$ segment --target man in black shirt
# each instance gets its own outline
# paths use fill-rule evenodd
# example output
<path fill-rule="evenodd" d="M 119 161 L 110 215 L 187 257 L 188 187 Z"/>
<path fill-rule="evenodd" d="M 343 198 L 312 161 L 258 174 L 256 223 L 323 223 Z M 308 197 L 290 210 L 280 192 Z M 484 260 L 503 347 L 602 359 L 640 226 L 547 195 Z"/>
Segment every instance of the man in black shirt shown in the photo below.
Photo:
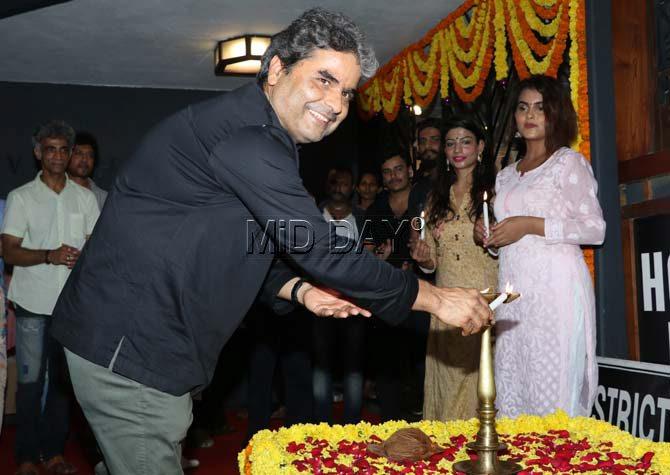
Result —
<path fill-rule="evenodd" d="M 420 166 L 415 178 L 415 182 L 409 197 L 409 213 L 414 217 L 420 216 L 421 211 L 425 209 L 428 203 L 428 196 L 432 186 L 434 176 L 437 169 L 437 161 L 445 159 L 443 151 L 441 125 L 440 121 L 434 118 L 430 118 L 421 122 L 417 127 L 417 154 L 420 161 Z"/>
<path fill-rule="evenodd" d="M 402 323 L 398 326 L 390 325 L 383 320 L 375 319 L 371 337 L 376 355 L 375 367 L 377 391 L 382 421 L 406 419 L 406 415 L 402 411 L 402 379 L 413 380 L 415 386 L 423 386 L 423 378 L 422 363 L 425 358 L 425 344 L 427 331 L 428 315 L 424 313 L 413 312 L 410 319 L 405 318 L 410 314 L 410 309 L 399 308 L 397 312 L 405 312 L 397 317 Z M 412 215 L 408 207 L 411 189 L 412 170 L 407 158 L 399 154 L 395 154 L 383 159 L 381 166 L 382 179 L 385 189 L 367 210 L 366 219 L 371 231 L 371 236 L 377 246 L 379 256 L 395 267 L 403 269 L 411 274 L 413 267 L 408 245 L 412 229 L 411 222 Z M 413 393 L 420 394 L 419 387 Z M 412 406 L 419 404 L 412 402 Z"/>
<path fill-rule="evenodd" d="M 368 253 L 345 257 L 331 251 L 329 228 L 303 186 L 298 171 L 296 143 L 316 142 L 335 130 L 346 115 L 361 75 L 370 77 L 377 65 L 372 52 L 363 42 L 363 34 L 346 16 L 313 8 L 275 36 L 264 56 L 258 81 L 214 99 L 185 108 L 152 129 L 119 173 L 94 231 L 68 281 L 54 310 L 53 335 L 64 345 L 75 392 L 101 446 L 111 474 L 181 474 L 179 443 L 190 423 L 190 392 L 208 385 L 222 347 L 258 295 L 278 309 L 282 306 L 276 296 L 303 305 L 318 316 L 346 316 L 371 311 L 393 324 L 405 317 L 397 310 L 413 308 L 429 311 L 468 333 L 478 331 L 492 316 L 476 289 L 438 289 L 384 263 Z M 308 275 L 312 284 L 296 277 L 282 262 L 283 258 Z M 338 290 L 361 307 L 319 289 L 317 285 Z M 291 227 L 291 223 L 312 217 L 308 226 Z"/>

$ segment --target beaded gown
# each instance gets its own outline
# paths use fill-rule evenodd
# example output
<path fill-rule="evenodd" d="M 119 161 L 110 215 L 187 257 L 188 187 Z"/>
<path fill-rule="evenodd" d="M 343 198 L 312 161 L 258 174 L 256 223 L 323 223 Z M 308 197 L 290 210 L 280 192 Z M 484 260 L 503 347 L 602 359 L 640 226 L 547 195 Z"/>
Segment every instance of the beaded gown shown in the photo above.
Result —
<path fill-rule="evenodd" d="M 426 365 L 424 391 L 424 419 L 445 421 L 475 417 L 478 404 L 477 393 L 478 372 L 480 351 L 480 334 L 463 337 L 460 329 L 445 324 L 432 315 L 427 345 Z M 476 245 L 473 240 L 473 224 L 468 215 L 471 204 L 470 195 L 466 194 L 453 219 L 441 222 L 436 228 L 427 226 L 425 239 L 430 249 L 433 260 L 436 264 L 436 286 L 441 287 L 497 288 L 498 263 L 483 248 Z M 451 194 L 451 202 L 455 203 L 455 196 L 452 187 Z"/>

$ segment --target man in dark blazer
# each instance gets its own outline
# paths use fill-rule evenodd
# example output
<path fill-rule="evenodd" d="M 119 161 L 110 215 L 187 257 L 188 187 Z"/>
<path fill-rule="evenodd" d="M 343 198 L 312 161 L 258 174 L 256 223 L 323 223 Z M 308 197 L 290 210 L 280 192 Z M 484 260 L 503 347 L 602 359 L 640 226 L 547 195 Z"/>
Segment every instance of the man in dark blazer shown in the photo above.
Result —
<path fill-rule="evenodd" d="M 290 301 L 320 316 L 342 317 L 373 312 L 394 324 L 400 308 L 430 311 L 448 323 L 463 327 L 466 333 L 478 331 L 492 316 L 476 289 L 438 289 L 384 263 L 367 252 L 344 256 L 331 251 L 328 227 L 302 183 L 298 171 L 296 143 L 315 142 L 334 131 L 346 116 L 361 75 L 370 77 L 377 65 L 373 52 L 364 44 L 362 32 L 345 16 L 320 9 L 309 10 L 274 38 L 264 56 L 258 81 L 211 100 L 185 108 L 152 129 L 118 174 L 96 227 L 60 297 L 54 314 L 53 335 L 64 345 L 75 392 L 101 446 L 111 474 L 181 474 L 179 444 L 191 421 L 191 392 L 209 384 L 219 352 L 258 295 L 278 310 Z M 299 279 L 290 269 L 296 268 L 309 278 Z M 339 298 L 323 288 L 337 289 Z"/>

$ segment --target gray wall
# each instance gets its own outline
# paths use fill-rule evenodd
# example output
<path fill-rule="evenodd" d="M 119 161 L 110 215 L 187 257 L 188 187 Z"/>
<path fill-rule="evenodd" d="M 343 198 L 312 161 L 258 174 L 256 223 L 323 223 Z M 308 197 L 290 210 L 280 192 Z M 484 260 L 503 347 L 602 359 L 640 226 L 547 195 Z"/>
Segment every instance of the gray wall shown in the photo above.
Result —
<path fill-rule="evenodd" d="M 63 119 L 79 130 L 85 130 L 95 135 L 99 142 L 100 156 L 94 175 L 95 180 L 104 188 L 108 188 L 118 166 L 134 149 L 143 135 L 157 122 L 188 104 L 204 100 L 221 93 L 214 91 L 179 90 L 41 84 L 0 82 L 0 103 L 2 107 L 0 118 L 0 198 L 4 198 L 12 189 L 32 179 L 37 171 L 37 165 L 32 153 L 31 136 L 36 126 L 51 119 Z"/>

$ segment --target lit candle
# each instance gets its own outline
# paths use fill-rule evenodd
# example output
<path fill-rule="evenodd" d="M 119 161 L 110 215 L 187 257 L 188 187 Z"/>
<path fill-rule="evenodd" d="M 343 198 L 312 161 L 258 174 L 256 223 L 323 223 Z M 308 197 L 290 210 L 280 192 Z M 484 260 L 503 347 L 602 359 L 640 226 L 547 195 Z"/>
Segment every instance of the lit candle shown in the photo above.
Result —
<path fill-rule="evenodd" d="M 502 292 L 494 301 L 492 301 L 489 305 L 489 306 L 492 311 L 494 310 L 506 300 L 508 296 L 507 293 Z"/>
<path fill-rule="evenodd" d="M 425 240 L 425 226 L 426 228 L 425 219 L 425 212 L 426 211 L 422 210 L 420 216 L 420 225 L 421 223 L 420 238 L 421 240 Z"/>
<path fill-rule="evenodd" d="M 505 291 L 500 294 L 496 299 L 489 304 L 489 306 L 492 311 L 496 309 L 496 308 L 507 300 L 508 296 L 508 294 L 514 292 L 512 287 L 508 282 L 505 287 Z"/>
<path fill-rule="evenodd" d="M 483 211 L 483 215 L 485 231 L 486 238 L 488 238 L 490 235 L 489 214 L 488 211 L 488 204 L 487 200 L 488 196 L 486 191 L 484 192 Z"/>

